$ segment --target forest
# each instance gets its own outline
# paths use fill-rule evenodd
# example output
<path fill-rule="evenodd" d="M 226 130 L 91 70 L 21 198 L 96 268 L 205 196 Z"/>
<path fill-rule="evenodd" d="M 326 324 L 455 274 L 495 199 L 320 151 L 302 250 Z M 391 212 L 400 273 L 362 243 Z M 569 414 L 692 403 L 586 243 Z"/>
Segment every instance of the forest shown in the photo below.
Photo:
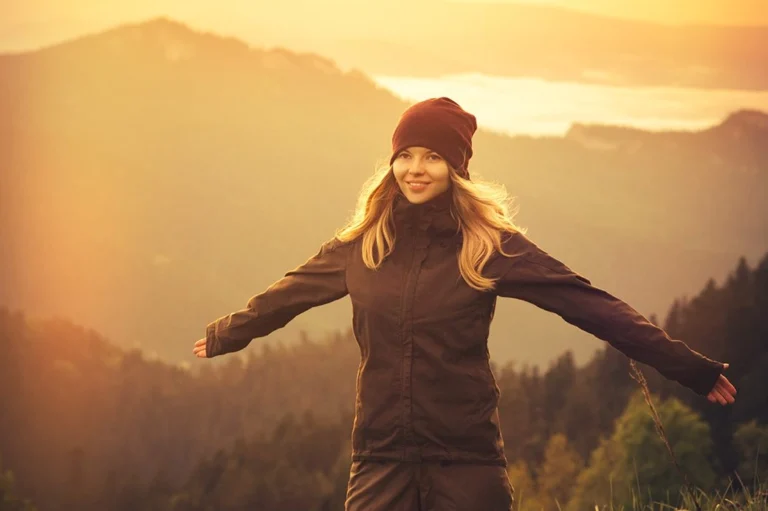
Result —
<path fill-rule="evenodd" d="M 0 309 L 0 403 L 0 500 L 3 510 L 243 510 L 342 510 L 349 468 L 354 382 L 360 352 L 350 330 L 314 340 L 308 333 L 290 346 L 255 344 L 223 363 L 170 364 L 136 350 L 121 350 L 98 333 L 61 318 L 31 319 L 24 312 Z M 734 405 L 721 407 L 660 376 L 655 370 L 637 363 L 679 467 L 678 471 L 655 428 L 652 413 L 626 356 L 607 345 L 584 367 L 577 367 L 569 350 L 544 369 L 512 362 L 492 366 L 501 391 L 500 414 L 510 477 L 520 510 L 592 509 L 595 503 L 630 504 L 641 494 L 646 501 L 675 498 L 685 481 L 704 492 L 741 491 L 768 477 L 768 254 L 752 269 L 742 257 L 720 286 L 711 278 L 694 298 L 679 297 L 660 323 L 655 315 L 648 318 L 697 351 L 730 364 L 727 375 L 739 391 Z"/>

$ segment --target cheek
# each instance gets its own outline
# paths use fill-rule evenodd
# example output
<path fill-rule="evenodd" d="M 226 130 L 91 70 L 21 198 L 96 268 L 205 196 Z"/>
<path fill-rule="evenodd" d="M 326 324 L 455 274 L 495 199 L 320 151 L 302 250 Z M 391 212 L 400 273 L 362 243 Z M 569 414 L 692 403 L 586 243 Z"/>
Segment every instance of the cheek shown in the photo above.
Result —
<path fill-rule="evenodd" d="M 450 181 L 449 171 L 447 167 L 443 166 L 437 169 L 432 172 L 433 178 L 439 185 L 440 188 L 448 188 Z"/>
<path fill-rule="evenodd" d="M 392 170 L 393 174 L 396 179 L 396 180 L 401 181 L 406 173 L 407 171 L 407 167 L 403 166 L 402 164 L 394 163 L 392 166 Z"/>
<path fill-rule="evenodd" d="M 445 162 L 440 162 L 440 164 L 435 166 L 432 170 L 431 174 L 432 173 L 435 179 L 443 181 L 449 180 L 449 170 Z"/>
<path fill-rule="evenodd" d="M 443 180 L 438 183 L 437 184 L 435 191 L 436 193 L 440 193 L 444 192 L 449 189 L 449 181 L 446 179 L 447 180 Z"/>

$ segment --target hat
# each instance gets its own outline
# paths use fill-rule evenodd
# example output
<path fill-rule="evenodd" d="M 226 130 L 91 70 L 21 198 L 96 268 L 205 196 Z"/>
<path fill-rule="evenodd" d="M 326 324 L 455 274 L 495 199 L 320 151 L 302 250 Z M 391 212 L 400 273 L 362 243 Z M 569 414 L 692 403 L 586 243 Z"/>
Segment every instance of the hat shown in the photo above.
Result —
<path fill-rule="evenodd" d="M 472 146 L 472 137 L 477 128 L 476 117 L 464 110 L 454 101 L 446 97 L 441 97 L 424 100 L 409 107 L 401 116 L 392 138 L 392 146 L 393 150 L 390 161 L 390 166 L 402 150 L 412 146 L 420 146 L 433 150 L 446 160 L 464 178 L 469 179 L 468 164 L 473 153 Z"/>

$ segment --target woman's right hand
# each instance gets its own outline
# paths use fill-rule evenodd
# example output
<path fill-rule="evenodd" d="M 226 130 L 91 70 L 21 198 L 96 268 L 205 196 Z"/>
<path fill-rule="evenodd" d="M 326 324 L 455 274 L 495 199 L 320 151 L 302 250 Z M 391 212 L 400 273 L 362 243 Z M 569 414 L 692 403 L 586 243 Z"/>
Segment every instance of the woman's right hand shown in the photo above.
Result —
<path fill-rule="evenodd" d="M 721 373 L 714 386 L 707 396 L 708 400 L 713 403 L 719 403 L 722 405 L 730 404 L 734 402 L 737 391 L 730 381 Z M 727 369 L 730 365 L 726 362 L 723 369 Z"/>
<path fill-rule="evenodd" d="M 201 358 L 207 358 L 206 349 L 206 338 L 203 338 L 197 341 L 196 341 L 193 349 L 193 353 L 196 357 Z"/>

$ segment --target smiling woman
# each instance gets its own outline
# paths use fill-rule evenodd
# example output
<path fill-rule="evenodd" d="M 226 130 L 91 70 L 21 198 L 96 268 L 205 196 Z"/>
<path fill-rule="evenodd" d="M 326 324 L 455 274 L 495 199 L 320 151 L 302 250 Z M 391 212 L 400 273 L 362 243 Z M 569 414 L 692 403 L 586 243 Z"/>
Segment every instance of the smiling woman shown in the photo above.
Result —
<path fill-rule="evenodd" d="M 425 147 L 414 146 L 401 151 L 396 157 L 392 164 L 393 173 L 401 190 L 411 203 L 421 203 L 426 202 L 448 190 L 450 186 L 449 169 L 445 160 L 437 153 Z"/>
<path fill-rule="evenodd" d="M 411 203 L 425 203 L 447 191 L 451 185 L 449 163 L 462 177 L 469 178 L 467 164 L 472 155 L 471 139 L 477 128 L 476 117 L 465 111 L 454 101 L 445 97 L 426 100 L 405 111 L 393 135 L 393 152 L 390 161 L 392 172 L 400 189 Z M 420 146 L 424 142 L 428 147 Z"/>
<path fill-rule="evenodd" d="M 500 392 L 491 368 L 487 342 L 498 296 L 525 300 L 606 341 L 632 359 L 651 365 L 661 374 L 720 404 L 732 403 L 735 389 L 721 373 L 727 366 L 693 351 L 683 342 L 672 338 L 620 299 L 599 288 L 536 245 L 513 222 L 505 201 L 507 191 L 471 178 L 468 169 L 476 118 L 448 97 L 420 101 L 403 112 L 392 138 L 390 165 L 379 170 L 365 183 L 352 219 L 312 257 L 247 302 L 245 307 L 207 325 L 205 338 L 197 342 L 193 352 L 203 359 L 241 350 L 255 338 L 268 335 L 308 309 L 349 296 L 352 303 L 352 327 L 361 355 L 357 376 L 351 464 L 345 506 L 346 511 L 476 510 L 511 511 L 514 491 L 509 479 L 498 409 Z"/>

